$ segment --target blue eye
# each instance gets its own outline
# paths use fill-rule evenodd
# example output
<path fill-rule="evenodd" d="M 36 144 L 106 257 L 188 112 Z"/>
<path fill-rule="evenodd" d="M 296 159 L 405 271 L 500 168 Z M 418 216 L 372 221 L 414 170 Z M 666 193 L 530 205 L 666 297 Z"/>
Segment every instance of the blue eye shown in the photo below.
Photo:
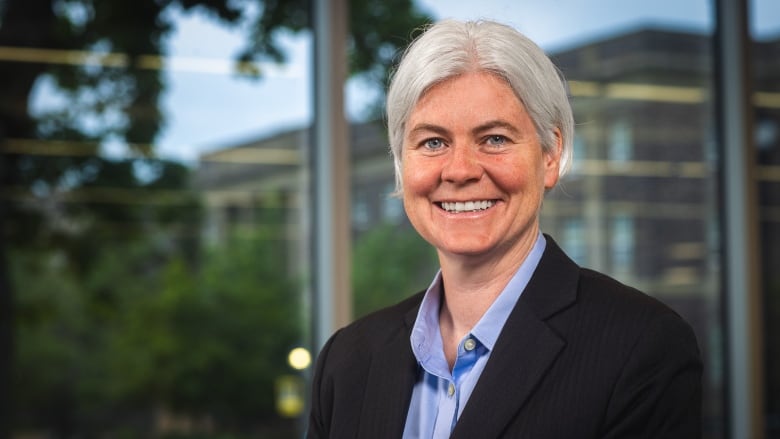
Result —
<path fill-rule="evenodd" d="M 505 137 L 501 135 L 492 135 L 487 137 L 486 141 L 489 145 L 496 146 L 503 146 L 506 142 L 507 141 L 506 137 Z"/>
<path fill-rule="evenodd" d="M 439 149 L 444 146 L 444 144 L 442 140 L 438 138 L 431 138 L 433 139 L 428 139 L 424 142 L 424 146 L 429 149 L 434 150 Z"/>

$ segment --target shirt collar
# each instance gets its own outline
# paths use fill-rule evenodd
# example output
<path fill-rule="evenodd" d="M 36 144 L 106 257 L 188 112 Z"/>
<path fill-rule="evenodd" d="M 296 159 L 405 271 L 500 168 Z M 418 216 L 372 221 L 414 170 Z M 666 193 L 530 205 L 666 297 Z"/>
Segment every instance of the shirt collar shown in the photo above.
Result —
<path fill-rule="evenodd" d="M 440 370 L 448 370 L 449 368 L 443 353 L 443 347 L 439 325 L 439 315 L 442 287 L 441 270 L 439 270 L 424 296 L 419 309 L 412 331 L 410 339 L 413 352 L 419 363 L 425 365 L 432 361 L 431 367 Z"/>
<path fill-rule="evenodd" d="M 471 331 L 472 335 L 491 351 L 505 323 L 528 283 L 540 260 L 546 246 L 546 240 L 540 232 L 534 245 L 526 258 L 505 287 Z"/>
<path fill-rule="evenodd" d="M 477 340 L 489 350 L 492 350 L 499 335 L 514 306 L 528 283 L 540 260 L 546 246 L 546 240 L 540 232 L 536 241 L 530 252 L 504 289 L 470 332 Z M 424 295 L 410 337 L 413 352 L 419 363 L 435 369 L 448 370 L 449 368 L 444 357 L 439 324 L 439 315 L 442 286 L 440 269 Z"/>

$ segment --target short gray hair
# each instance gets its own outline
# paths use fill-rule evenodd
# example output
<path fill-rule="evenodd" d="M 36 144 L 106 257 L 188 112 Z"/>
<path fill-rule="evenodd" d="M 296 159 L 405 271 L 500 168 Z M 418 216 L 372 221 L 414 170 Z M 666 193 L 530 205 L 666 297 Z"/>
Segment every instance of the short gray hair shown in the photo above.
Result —
<path fill-rule="evenodd" d="M 568 98 L 566 84 L 562 74 L 538 45 L 511 27 L 490 20 L 468 21 L 444 20 L 430 26 L 409 45 L 391 78 L 386 101 L 389 142 L 394 161 L 397 195 L 402 189 L 401 164 L 405 125 L 413 109 L 423 94 L 435 84 L 468 72 L 485 71 L 495 74 L 507 82 L 526 109 L 535 127 L 540 144 L 545 151 L 551 151 L 557 144 L 555 129 L 560 129 L 562 148 L 559 174 L 563 176 L 570 166 L 573 146 L 574 126 L 572 111 Z"/>

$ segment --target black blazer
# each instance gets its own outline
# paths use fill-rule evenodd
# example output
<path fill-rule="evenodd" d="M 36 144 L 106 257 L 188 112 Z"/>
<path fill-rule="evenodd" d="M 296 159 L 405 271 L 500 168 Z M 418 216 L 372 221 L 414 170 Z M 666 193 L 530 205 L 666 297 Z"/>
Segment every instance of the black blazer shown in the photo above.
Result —
<path fill-rule="evenodd" d="M 658 301 L 597 272 L 580 268 L 568 258 L 550 237 L 538 267 L 503 328 L 485 368 L 452 433 L 452 438 L 527 438 L 531 439 L 628 438 L 701 438 L 701 364 L 696 339 L 690 327 L 676 313 Z M 410 347 L 410 334 L 422 296 L 421 292 L 399 304 L 367 316 L 336 332 L 320 352 L 314 375 L 308 438 L 401 438 L 414 384 L 421 374 Z"/>

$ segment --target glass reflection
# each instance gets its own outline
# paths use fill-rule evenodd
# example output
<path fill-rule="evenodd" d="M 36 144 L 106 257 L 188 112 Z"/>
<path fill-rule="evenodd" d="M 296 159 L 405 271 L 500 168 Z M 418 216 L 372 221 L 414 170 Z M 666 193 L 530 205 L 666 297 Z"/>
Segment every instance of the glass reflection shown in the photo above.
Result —
<path fill-rule="evenodd" d="M 780 274 L 777 269 L 780 264 L 780 69 L 776 61 L 780 52 L 780 16 L 777 12 L 777 4 L 769 0 L 752 0 L 750 6 L 750 33 L 754 44 L 752 48 L 754 139 L 757 155 L 757 174 L 761 247 L 764 324 L 764 347 L 766 381 L 765 390 L 767 437 L 780 437 Z"/>
<path fill-rule="evenodd" d="M 295 180 L 283 187 L 258 181 L 252 176 L 283 171 L 301 176 L 303 147 L 297 136 L 271 149 L 257 150 L 252 139 L 291 125 L 304 125 L 310 117 L 310 52 L 306 9 L 289 3 L 261 7 L 261 2 L 159 2 L 8 0 L 0 6 L 0 226 L 0 387 L 0 437 L 299 437 L 305 372 L 287 364 L 290 349 L 307 343 L 300 272 L 296 215 L 302 185 Z"/>
<path fill-rule="evenodd" d="M 705 0 L 645 2 L 632 1 L 560 2 L 553 7 L 545 3 L 516 5 L 498 1 L 482 2 L 477 11 L 471 3 L 421 0 L 416 3 L 436 18 L 476 19 L 484 17 L 510 23 L 536 41 L 551 54 L 568 79 L 577 125 L 574 166 L 570 173 L 546 199 L 542 214 L 542 230 L 556 237 L 569 254 L 582 264 L 608 273 L 655 296 L 677 309 L 695 327 L 705 361 L 705 437 L 724 438 L 723 374 L 719 272 L 720 238 L 718 234 L 716 184 L 717 159 L 713 143 L 712 72 L 712 4 Z M 366 200 L 384 200 L 391 188 L 392 170 L 384 148 L 377 147 L 374 157 L 354 160 L 353 170 L 358 176 L 370 169 L 376 186 L 366 187 L 356 177 L 355 184 L 361 215 L 354 227 L 356 249 L 387 228 L 378 213 L 366 215 Z M 392 283 L 395 293 L 371 305 L 375 308 L 395 302 L 426 287 L 438 265 L 430 254 L 416 263 L 413 280 L 403 285 Z M 386 251 L 379 257 L 355 256 L 356 267 L 382 266 L 388 273 L 403 266 L 388 263 Z M 415 235 L 404 217 L 394 228 L 396 235 Z M 356 306 L 364 300 L 360 295 L 365 285 L 353 282 Z M 377 274 L 373 287 L 389 281 Z M 409 255 L 422 251 L 423 245 Z"/>

